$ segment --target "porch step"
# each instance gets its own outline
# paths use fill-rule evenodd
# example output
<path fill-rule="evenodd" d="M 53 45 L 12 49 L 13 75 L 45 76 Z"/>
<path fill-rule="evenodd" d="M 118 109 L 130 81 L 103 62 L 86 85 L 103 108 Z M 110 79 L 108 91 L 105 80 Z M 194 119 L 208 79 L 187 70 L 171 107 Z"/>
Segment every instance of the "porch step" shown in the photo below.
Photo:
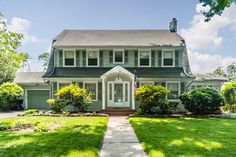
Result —
<path fill-rule="evenodd" d="M 110 116 L 127 116 L 134 113 L 136 111 L 129 108 L 108 108 L 106 109 L 101 111 L 101 112 L 109 115 Z"/>

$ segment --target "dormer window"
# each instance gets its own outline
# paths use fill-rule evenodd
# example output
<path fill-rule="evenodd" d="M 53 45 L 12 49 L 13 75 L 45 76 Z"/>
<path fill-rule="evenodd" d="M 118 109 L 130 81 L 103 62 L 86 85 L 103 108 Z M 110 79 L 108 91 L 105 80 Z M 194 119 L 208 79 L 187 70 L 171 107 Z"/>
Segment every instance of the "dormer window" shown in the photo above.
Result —
<path fill-rule="evenodd" d="M 75 52 L 73 51 L 64 51 L 64 66 L 67 67 L 71 67 L 75 66 Z"/>
<path fill-rule="evenodd" d="M 150 51 L 145 50 L 144 52 L 144 50 L 140 50 L 139 53 L 139 66 L 142 67 L 149 67 L 152 65 L 150 63 L 151 59 L 151 55 Z"/>
<path fill-rule="evenodd" d="M 90 67 L 98 67 L 99 65 L 99 51 L 95 50 L 90 50 L 92 51 L 87 51 L 87 66 Z"/>
<path fill-rule="evenodd" d="M 124 51 L 122 50 L 114 50 L 113 53 L 113 63 L 116 64 L 124 64 Z"/>
<path fill-rule="evenodd" d="M 174 51 L 170 50 L 168 51 L 163 51 L 163 66 L 169 67 L 173 67 L 174 65 Z"/>

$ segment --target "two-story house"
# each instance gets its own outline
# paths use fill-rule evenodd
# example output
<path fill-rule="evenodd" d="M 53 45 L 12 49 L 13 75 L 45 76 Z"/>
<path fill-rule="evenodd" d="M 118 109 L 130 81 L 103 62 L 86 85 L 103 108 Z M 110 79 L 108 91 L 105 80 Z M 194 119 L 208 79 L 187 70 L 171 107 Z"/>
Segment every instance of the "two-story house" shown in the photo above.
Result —
<path fill-rule="evenodd" d="M 169 30 L 65 30 L 53 39 L 51 53 L 47 71 L 42 78 L 48 83 L 51 97 L 62 87 L 72 83 L 77 83 L 79 86 L 87 89 L 94 93 L 93 98 L 93 102 L 88 110 L 93 111 L 101 111 L 110 108 L 127 108 L 135 110 L 138 104 L 135 100 L 134 92 L 135 81 L 138 87 L 150 83 L 156 85 L 162 85 L 172 92 L 168 97 L 168 101 L 179 101 L 178 96 L 185 91 L 190 82 L 194 79 L 189 66 L 188 58 L 185 41 L 177 32 L 177 24 L 175 19 L 172 20 Z"/>

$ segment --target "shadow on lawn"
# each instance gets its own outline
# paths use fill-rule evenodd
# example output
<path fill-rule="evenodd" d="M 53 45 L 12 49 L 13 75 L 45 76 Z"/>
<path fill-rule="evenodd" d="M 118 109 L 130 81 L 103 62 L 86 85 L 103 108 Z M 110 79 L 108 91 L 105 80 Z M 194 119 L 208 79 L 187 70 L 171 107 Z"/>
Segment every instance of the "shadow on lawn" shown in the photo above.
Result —
<path fill-rule="evenodd" d="M 32 156 L 36 157 L 43 156 L 65 156 L 71 153 L 77 152 L 77 157 L 79 153 L 88 152 L 87 156 L 98 156 L 98 152 L 101 146 L 101 142 L 106 127 L 104 123 L 104 126 L 77 125 L 72 127 L 64 127 L 59 129 L 55 131 L 44 133 L 22 133 L 22 134 L 11 132 L 0 132 L 0 139 L 4 139 L 5 143 L 0 142 L 0 156 Z"/>
<path fill-rule="evenodd" d="M 207 119 L 185 118 L 144 118 L 132 119 L 131 117 L 131 122 L 139 139 L 143 145 L 146 152 L 148 152 L 150 156 L 164 156 L 168 157 L 177 156 L 199 156 L 203 157 L 216 156 L 236 156 L 236 131 L 236 120 L 228 120 L 205 118 Z"/>

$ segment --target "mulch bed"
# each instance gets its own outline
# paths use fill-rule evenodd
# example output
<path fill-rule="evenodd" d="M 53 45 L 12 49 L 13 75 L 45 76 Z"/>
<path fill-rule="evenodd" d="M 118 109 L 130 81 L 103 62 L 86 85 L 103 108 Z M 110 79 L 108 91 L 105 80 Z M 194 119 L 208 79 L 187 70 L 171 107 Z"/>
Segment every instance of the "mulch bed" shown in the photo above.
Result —
<path fill-rule="evenodd" d="M 88 116 L 101 117 L 105 117 L 109 116 L 107 114 L 99 113 L 74 113 L 62 114 L 46 113 L 39 113 L 35 114 L 32 114 L 28 115 L 20 114 L 16 116 L 45 116 L 60 117 L 77 117 Z"/>

